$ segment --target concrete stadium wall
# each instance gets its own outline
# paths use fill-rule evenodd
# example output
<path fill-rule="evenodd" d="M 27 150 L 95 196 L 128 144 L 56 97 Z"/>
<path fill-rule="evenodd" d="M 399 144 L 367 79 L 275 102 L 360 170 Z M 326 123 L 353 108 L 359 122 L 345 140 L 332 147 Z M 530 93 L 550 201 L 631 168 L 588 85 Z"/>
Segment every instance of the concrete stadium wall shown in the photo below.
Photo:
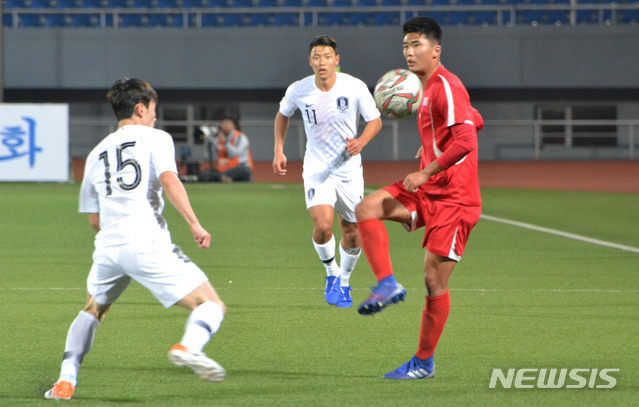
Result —
<path fill-rule="evenodd" d="M 381 74 L 389 69 L 406 66 L 401 54 L 402 33 L 399 27 L 360 28 L 356 27 L 324 28 L 136 29 L 5 29 L 5 88 L 101 89 L 109 87 L 116 78 L 124 76 L 144 78 L 157 88 L 202 89 L 283 89 L 294 80 L 310 74 L 307 62 L 308 44 L 313 36 L 325 33 L 336 37 L 340 51 L 342 71 L 354 74 L 372 86 Z M 639 76 L 636 71 L 639 61 L 636 43 L 639 39 L 639 29 L 633 25 L 608 26 L 444 27 L 442 60 L 447 67 L 458 74 L 469 88 L 639 88 Z"/>

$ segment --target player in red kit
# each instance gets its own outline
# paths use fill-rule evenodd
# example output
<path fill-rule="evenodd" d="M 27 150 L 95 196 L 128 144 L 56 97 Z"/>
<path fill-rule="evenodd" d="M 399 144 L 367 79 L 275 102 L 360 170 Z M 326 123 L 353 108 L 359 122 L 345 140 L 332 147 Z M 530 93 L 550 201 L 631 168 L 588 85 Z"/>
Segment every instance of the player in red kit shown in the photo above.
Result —
<path fill-rule="evenodd" d="M 366 197 L 356 208 L 356 216 L 365 254 L 378 281 L 378 285 L 367 299 L 360 304 L 358 310 L 360 314 L 369 315 L 379 312 L 388 305 L 404 300 L 407 291 L 394 279 L 389 252 L 388 235 L 381 220 L 389 220 L 401 223 L 410 231 L 425 227 L 423 245 L 426 249 L 424 264 L 426 291 L 426 303 L 422 313 L 420 334 L 417 353 L 406 363 L 383 376 L 388 379 L 413 379 L 432 378 L 435 373 L 433 354 L 449 314 L 450 306 L 448 280 L 456 264 L 461 258 L 471 230 L 478 221 L 481 213 L 481 201 L 477 173 L 477 131 L 483 127 L 483 119 L 470 103 L 468 94 L 462 82 L 441 64 L 441 28 L 434 19 L 426 17 L 413 17 L 403 24 L 403 53 L 409 69 L 419 77 L 424 87 L 424 96 L 418 112 L 417 122 L 422 145 L 416 157 L 421 157 L 420 170 L 409 174 L 401 181 L 385 187 Z"/>

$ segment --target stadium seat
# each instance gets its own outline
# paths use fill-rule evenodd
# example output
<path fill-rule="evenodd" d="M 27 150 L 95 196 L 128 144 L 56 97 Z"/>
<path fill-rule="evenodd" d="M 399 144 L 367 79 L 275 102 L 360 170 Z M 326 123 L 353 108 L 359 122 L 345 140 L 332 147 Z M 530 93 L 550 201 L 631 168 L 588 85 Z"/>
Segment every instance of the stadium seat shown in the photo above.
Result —
<path fill-rule="evenodd" d="M 222 25 L 226 27 L 230 27 L 243 26 L 244 24 L 244 14 L 224 14 L 222 17 Z"/>
<path fill-rule="evenodd" d="M 268 8 L 277 7 L 278 5 L 278 0 L 258 0 L 257 5 L 257 7 L 263 7 Z"/>
<path fill-rule="evenodd" d="M 71 17 L 71 26 L 76 28 L 80 27 L 94 27 L 98 26 L 99 19 L 99 15 L 89 14 L 76 14 Z"/>
<path fill-rule="evenodd" d="M 492 11 L 480 11 L 472 13 L 472 20 L 474 25 L 492 25 L 496 23 L 497 19 L 497 13 Z"/>
<path fill-rule="evenodd" d="M 51 8 L 52 6 L 51 0 L 32 0 L 30 4 L 30 8 L 33 9 Z"/>
<path fill-rule="evenodd" d="M 234 8 L 249 8 L 253 7 L 253 0 L 231 0 L 231 6 Z"/>
<path fill-rule="evenodd" d="M 26 8 L 26 0 L 6 0 L 4 7 L 5 10 L 8 10 L 16 8 Z"/>
<path fill-rule="evenodd" d="M 273 26 L 295 26 L 299 25 L 298 18 L 298 13 L 276 13 L 273 17 Z"/>
<path fill-rule="evenodd" d="M 567 10 L 550 10 L 544 12 L 544 22 L 548 24 L 552 24 L 559 25 L 569 24 L 570 20 L 570 12 Z"/>
<path fill-rule="evenodd" d="M 152 0 L 133 0 L 132 6 L 133 8 L 142 9 L 152 8 L 153 6 Z"/>
<path fill-rule="evenodd" d="M 157 14 L 149 14 L 146 24 L 146 26 L 151 27 L 164 27 L 168 26 L 169 22 L 169 18 L 168 14 L 164 13 L 159 13 Z"/>
<path fill-rule="evenodd" d="M 67 26 L 67 15 L 61 14 L 49 14 L 45 16 L 45 21 L 44 26 L 48 28 L 52 28 L 63 27 Z"/>
<path fill-rule="evenodd" d="M 175 8 L 175 9 L 179 8 L 178 1 L 176 0 L 158 0 L 157 3 L 157 8 Z"/>
<path fill-rule="evenodd" d="M 107 0 L 107 4 L 106 7 L 109 8 L 127 8 L 127 0 Z"/>
<path fill-rule="evenodd" d="M 39 27 L 43 26 L 43 16 L 38 14 L 24 14 L 19 16 L 19 21 L 18 26 L 21 28 L 28 28 Z"/>
<path fill-rule="evenodd" d="M 55 6 L 56 9 L 69 9 L 78 8 L 79 6 L 78 2 L 75 0 L 57 0 Z"/>
<path fill-rule="evenodd" d="M 202 8 L 204 7 L 203 0 L 183 0 L 182 5 L 183 8 Z"/>
<path fill-rule="evenodd" d="M 80 7 L 85 8 L 102 8 L 104 4 L 102 0 L 82 0 L 80 4 Z"/>
<path fill-rule="evenodd" d="M 142 14 L 122 14 L 120 21 L 119 26 L 125 28 L 129 28 L 144 27 L 144 19 Z"/>
<path fill-rule="evenodd" d="M 272 18 L 272 14 L 266 13 L 251 13 L 250 17 L 249 18 L 249 25 L 252 26 L 266 26 L 270 25 L 270 22 Z"/>
<path fill-rule="evenodd" d="M 639 10 L 618 10 L 617 13 L 617 22 L 620 22 L 626 24 L 639 24 Z"/>
<path fill-rule="evenodd" d="M 6 28 L 12 28 L 13 26 L 13 18 L 12 14 L 8 13 L 3 13 L 3 17 L 2 15 L 3 21 L 3 26 Z"/>
<path fill-rule="evenodd" d="M 467 25 L 471 24 L 471 17 L 472 13 L 465 11 L 454 11 L 448 13 L 448 24 L 453 25 L 460 26 Z"/>
<path fill-rule="evenodd" d="M 400 12 L 380 12 L 374 14 L 373 19 L 373 25 L 395 25 L 399 24 L 400 18 Z"/>
<path fill-rule="evenodd" d="M 328 7 L 327 0 L 308 0 L 308 3 L 306 5 L 307 8 L 324 8 Z M 304 25 L 308 26 L 313 23 L 313 14 L 309 12 L 304 14 Z M 319 13 L 317 17 L 318 23 L 319 24 L 323 17 L 323 13 Z"/>
<path fill-rule="evenodd" d="M 228 8 L 229 6 L 228 1 L 226 0 L 208 0 L 207 4 L 205 5 L 209 8 Z"/>
<path fill-rule="evenodd" d="M 201 23 L 202 27 L 216 27 L 220 25 L 220 18 L 219 14 L 213 13 L 202 13 L 201 18 Z"/>

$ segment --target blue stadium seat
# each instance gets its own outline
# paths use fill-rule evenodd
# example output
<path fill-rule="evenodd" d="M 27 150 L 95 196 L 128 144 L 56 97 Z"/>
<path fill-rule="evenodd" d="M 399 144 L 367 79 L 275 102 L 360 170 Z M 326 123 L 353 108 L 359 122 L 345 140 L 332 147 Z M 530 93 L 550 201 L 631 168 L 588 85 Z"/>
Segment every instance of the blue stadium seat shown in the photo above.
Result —
<path fill-rule="evenodd" d="M 462 25 L 469 25 L 471 22 L 471 17 L 472 13 L 465 11 L 454 11 L 449 13 L 448 14 L 448 24 L 453 25 L 461 26 Z"/>
<path fill-rule="evenodd" d="M 481 11 L 472 13 L 473 25 L 494 25 L 497 21 L 497 13 L 492 11 Z"/>
<path fill-rule="evenodd" d="M 324 26 L 337 26 L 346 24 L 347 17 L 346 13 L 336 12 L 331 12 L 329 13 L 320 13 L 320 20 Z"/>
<path fill-rule="evenodd" d="M 19 16 L 19 21 L 18 26 L 21 28 L 26 28 L 39 27 L 43 26 L 43 21 L 44 19 L 42 15 L 36 14 L 24 14 Z"/>
<path fill-rule="evenodd" d="M 307 8 L 324 8 L 328 7 L 328 5 L 327 0 L 308 0 L 308 1 L 306 5 Z M 313 15 L 309 12 L 304 14 L 304 25 L 308 26 L 312 24 Z M 323 13 L 319 13 L 318 18 L 318 23 L 320 23 L 323 17 Z"/>
<path fill-rule="evenodd" d="M 160 8 L 175 8 L 177 9 L 179 7 L 178 2 L 177 0 L 158 0 L 157 3 L 157 7 Z"/>
<path fill-rule="evenodd" d="M 162 14 L 149 14 L 146 24 L 146 26 L 151 27 L 165 27 L 169 25 L 169 18 L 168 14 L 164 13 L 160 13 Z"/>
<path fill-rule="evenodd" d="M 45 21 L 44 26 L 48 28 L 50 28 L 65 27 L 69 25 L 67 22 L 67 15 L 61 14 L 49 14 L 45 16 Z"/>
<path fill-rule="evenodd" d="M 638 24 L 639 22 L 639 10 L 618 10 L 617 13 L 617 21 L 626 24 Z"/>
<path fill-rule="evenodd" d="M 135 28 L 144 26 L 144 19 L 142 14 L 123 14 L 119 16 L 121 17 L 119 26 L 126 28 Z"/>
<path fill-rule="evenodd" d="M 82 0 L 80 4 L 81 8 L 102 8 L 104 4 L 102 0 Z"/>
<path fill-rule="evenodd" d="M 70 9 L 79 7 L 78 1 L 74 0 L 57 0 L 55 7 L 57 9 Z"/>
<path fill-rule="evenodd" d="M 299 25 L 298 18 L 298 13 L 276 13 L 273 17 L 273 26 L 295 26 Z"/>
<path fill-rule="evenodd" d="M 71 17 L 71 26 L 76 28 L 81 27 L 94 27 L 98 26 L 99 22 L 99 16 L 91 14 L 76 14 Z"/>
<path fill-rule="evenodd" d="M 203 0 L 183 0 L 182 5 L 183 8 L 203 8 Z"/>
<path fill-rule="evenodd" d="M 207 5 L 208 8 L 225 8 L 229 7 L 228 1 L 226 0 L 208 0 Z"/>
<path fill-rule="evenodd" d="M 30 8 L 33 9 L 51 8 L 52 7 L 51 0 L 32 0 L 30 4 Z"/>
<path fill-rule="evenodd" d="M 267 7 L 265 8 L 273 7 L 277 7 L 278 5 L 278 0 L 258 0 L 257 5 L 257 7 Z"/>
<path fill-rule="evenodd" d="M 226 27 L 230 27 L 243 26 L 244 24 L 244 14 L 224 14 L 222 17 L 222 25 Z"/>
<path fill-rule="evenodd" d="M 249 25 L 252 26 L 267 26 L 271 24 L 272 14 L 266 13 L 252 13 L 249 18 Z"/>
<path fill-rule="evenodd" d="M 395 25 L 399 24 L 400 18 L 400 12 L 380 12 L 374 14 L 373 19 L 373 25 Z"/>
<path fill-rule="evenodd" d="M 109 8 L 127 8 L 127 0 L 107 0 L 107 4 L 106 7 Z"/>
<path fill-rule="evenodd" d="M 231 0 L 231 4 L 233 8 L 248 8 L 253 7 L 253 0 Z"/>
<path fill-rule="evenodd" d="M 552 24 L 559 25 L 569 24 L 570 20 L 570 12 L 567 10 L 550 10 L 544 12 L 544 22 L 548 24 Z"/>
<path fill-rule="evenodd" d="M 220 18 L 219 14 L 213 13 L 202 13 L 201 18 L 201 23 L 202 27 L 216 27 L 220 25 Z"/>
<path fill-rule="evenodd" d="M 26 0 L 6 0 L 4 7 L 5 11 L 6 10 L 17 8 L 26 8 Z"/>
<path fill-rule="evenodd" d="M 3 25 L 6 29 L 7 28 L 13 27 L 13 16 L 9 13 L 3 13 L 2 17 L 3 19 Z"/>
<path fill-rule="evenodd" d="M 152 0 L 133 0 L 132 6 L 133 8 L 142 9 L 152 8 L 153 6 Z"/>

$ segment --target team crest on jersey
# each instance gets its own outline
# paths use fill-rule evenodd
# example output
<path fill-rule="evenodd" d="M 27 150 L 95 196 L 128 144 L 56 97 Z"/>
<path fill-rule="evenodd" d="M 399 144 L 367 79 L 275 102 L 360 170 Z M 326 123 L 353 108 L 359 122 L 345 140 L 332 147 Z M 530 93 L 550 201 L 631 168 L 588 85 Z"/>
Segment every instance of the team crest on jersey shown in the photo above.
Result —
<path fill-rule="evenodd" d="M 349 105 L 349 99 L 346 97 L 339 97 L 337 100 L 337 108 L 341 111 L 345 111 L 348 109 Z"/>
<path fill-rule="evenodd" d="M 307 193 L 308 199 L 309 201 L 313 199 L 315 195 L 315 190 L 314 188 L 310 188 Z"/>

